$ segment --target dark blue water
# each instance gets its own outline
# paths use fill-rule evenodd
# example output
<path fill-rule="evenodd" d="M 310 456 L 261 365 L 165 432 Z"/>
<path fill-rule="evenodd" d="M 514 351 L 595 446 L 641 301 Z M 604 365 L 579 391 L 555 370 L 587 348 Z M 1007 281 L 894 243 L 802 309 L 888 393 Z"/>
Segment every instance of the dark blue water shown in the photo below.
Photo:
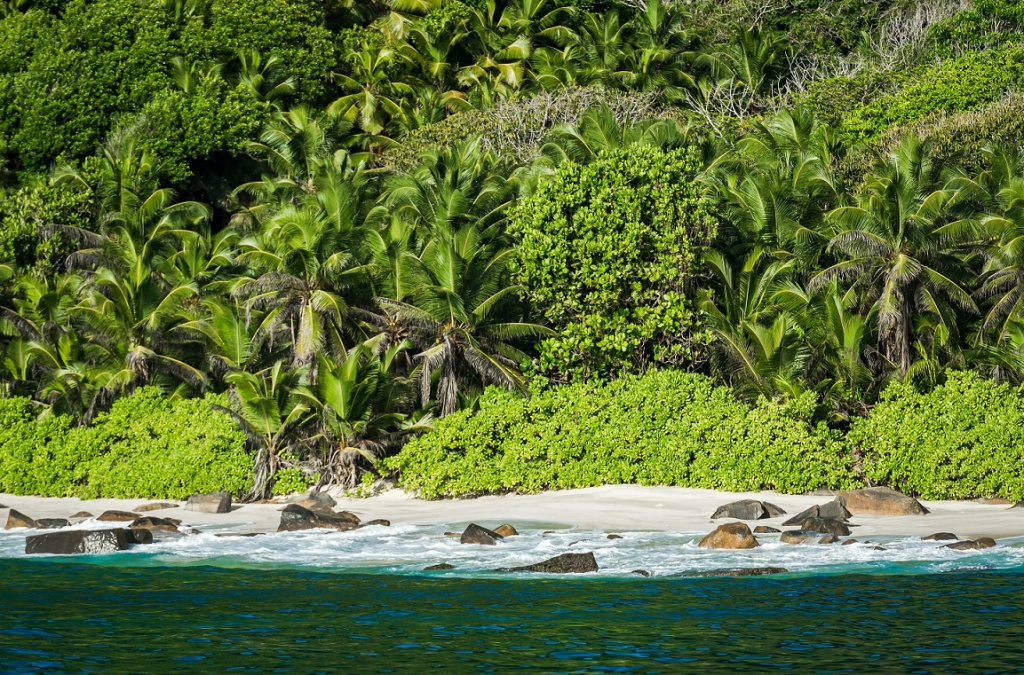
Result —
<path fill-rule="evenodd" d="M 815 673 L 1024 673 L 1024 572 L 953 572 L 944 574 L 791 576 L 741 579 L 547 578 L 451 578 L 386 574 L 329 573 L 280 568 L 221 569 L 210 567 L 119 567 L 50 560 L 0 559 L 0 673 L 152 673 L 175 672 L 323 673 L 512 672 L 589 673 L 762 672 L 768 670 Z"/>

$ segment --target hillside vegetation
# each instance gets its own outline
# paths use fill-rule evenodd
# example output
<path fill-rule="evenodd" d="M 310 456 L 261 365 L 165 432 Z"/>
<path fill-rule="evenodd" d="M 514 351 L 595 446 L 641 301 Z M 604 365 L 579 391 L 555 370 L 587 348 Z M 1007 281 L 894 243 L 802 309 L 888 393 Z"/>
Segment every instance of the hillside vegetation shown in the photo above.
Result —
<path fill-rule="evenodd" d="M 3 0 L 0 13 L 0 407 L 13 420 L 0 439 L 0 491 L 103 495 L 173 495 L 220 487 L 252 500 L 313 485 L 353 485 L 387 475 L 428 496 L 570 487 L 620 481 L 790 491 L 877 481 L 927 496 L 1024 496 L 1004 467 L 1017 465 L 1016 421 L 1024 365 L 1024 1 L 808 0 L 354 0 Z M 172 426 L 187 418 L 190 436 L 137 431 L 148 417 Z M 905 423 L 927 407 L 958 412 Z M 207 469 L 173 478 L 173 466 L 192 462 Z M 148 483 L 137 473 L 158 456 L 161 467 Z"/>

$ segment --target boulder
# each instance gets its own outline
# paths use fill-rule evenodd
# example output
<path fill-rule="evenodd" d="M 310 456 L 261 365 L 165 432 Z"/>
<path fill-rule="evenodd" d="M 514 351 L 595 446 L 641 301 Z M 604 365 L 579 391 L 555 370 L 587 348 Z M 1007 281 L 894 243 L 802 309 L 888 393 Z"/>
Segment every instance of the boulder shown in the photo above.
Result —
<path fill-rule="evenodd" d="M 799 513 L 782 523 L 782 527 L 799 526 L 805 518 L 819 517 L 819 506 L 815 505 Z"/>
<path fill-rule="evenodd" d="M 789 569 L 778 567 L 759 567 L 757 568 L 746 568 L 734 569 L 714 570 L 699 572 L 692 575 L 698 577 L 734 577 L 757 576 L 776 574 L 787 573 Z"/>
<path fill-rule="evenodd" d="M 227 492 L 218 492 L 214 493 L 198 494 L 189 497 L 185 505 L 185 510 L 206 513 L 211 513 L 218 514 L 230 512 L 232 500 L 231 495 Z"/>
<path fill-rule="evenodd" d="M 130 530 L 125 530 L 125 534 L 127 543 L 143 545 L 152 543 L 154 538 L 152 531 L 145 529 Z"/>
<path fill-rule="evenodd" d="M 138 513 L 114 510 L 107 510 L 97 517 L 97 520 L 103 522 L 131 522 L 141 517 Z"/>
<path fill-rule="evenodd" d="M 84 519 L 93 518 L 94 516 L 89 512 L 81 511 L 76 513 L 69 516 L 69 519 Z"/>
<path fill-rule="evenodd" d="M 496 545 L 497 540 L 503 538 L 499 534 L 475 524 L 471 522 L 460 536 L 460 544 Z"/>
<path fill-rule="evenodd" d="M 240 533 L 218 533 L 214 534 L 215 537 L 226 538 L 250 538 L 260 536 L 262 536 L 267 533 L 259 532 L 244 532 Z"/>
<path fill-rule="evenodd" d="M 493 530 L 495 533 L 504 538 L 506 537 L 517 536 L 518 534 L 517 530 L 509 524 L 503 524 Z"/>
<path fill-rule="evenodd" d="M 7 517 L 7 521 L 4 529 L 8 530 L 12 529 L 21 528 L 37 529 L 37 521 L 34 519 L 29 517 L 14 509 L 10 509 Z"/>
<path fill-rule="evenodd" d="M 444 533 L 445 538 L 446 537 L 460 537 L 462 533 L 449 531 Z"/>
<path fill-rule="evenodd" d="M 818 517 L 811 517 L 803 520 L 799 525 L 800 529 L 815 531 L 820 533 L 838 536 L 849 536 L 851 532 L 848 526 L 842 522 L 828 518 Z"/>
<path fill-rule="evenodd" d="M 617 540 L 622 539 L 624 538 L 620 535 L 616 534 L 608 534 L 606 538 L 609 540 Z"/>
<path fill-rule="evenodd" d="M 142 504 L 134 509 L 135 512 L 142 513 L 159 510 L 178 508 L 179 504 L 168 502 L 154 502 L 152 503 Z"/>
<path fill-rule="evenodd" d="M 830 544 L 838 542 L 840 540 L 834 535 L 827 535 L 818 540 L 818 544 Z"/>
<path fill-rule="evenodd" d="M 332 512 L 337 503 L 328 493 L 320 491 L 311 491 L 310 493 L 297 501 L 292 502 L 304 507 L 312 511 L 327 511 Z"/>
<path fill-rule="evenodd" d="M 39 529 L 58 529 L 70 526 L 69 520 L 61 518 L 44 518 L 36 520 L 36 527 Z"/>
<path fill-rule="evenodd" d="M 826 518 L 846 523 L 852 515 L 847 509 L 845 505 L 845 501 L 842 497 L 838 497 L 831 502 L 819 506 L 817 517 Z"/>
<path fill-rule="evenodd" d="M 971 540 L 967 540 L 944 545 L 945 548 L 962 551 L 967 550 L 977 550 L 980 548 L 976 541 Z"/>
<path fill-rule="evenodd" d="M 767 526 L 757 526 L 753 529 L 753 533 L 758 534 L 779 533 L 781 530 L 773 527 Z"/>
<path fill-rule="evenodd" d="M 843 547 L 844 546 L 851 545 L 858 543 L 859 542 L 855 539 L 849 539 L 842 542 Z"/>
<path fill-rule="evenodd" d="M 26 539 L 25 554 L 48 554 L 53 555 L 76 554 L 99 554 L 125 550 L 128 548 L 128 538 L 125 529 L 110 529 L 96 531 L 74 530 L 67 530 L 31 536 Z"/>
<path fill-rule="evenodd" d="M 524 566 L 498 569 L 497 572 L 532 572 L 561 574 L 576 573 L 597 572 L 599 569 L 592 551 L 586 553 L 565 553 L 539 563 Z"/>
<path fill-rule="evenodd" d="M 926 541 L 935 541 L 958 540 L 959 538 L 955 534 L 946 532 L 940 532 L 924 537 L 923 540 Z"/>
<path fill-rule="evenodd" d="M 700 548 L 717 549 L 750 549 L 759 546 L 758 542 L 746 524 L 739 522 L 721 525 L 702 539 L 698 544 Z"/>
<path fill-rule="evenodd" d="M 631 570 L 631 574 L 635 574 L 644 577 L 649 577 L 652 575 L 649 571 L 641 569 Z"/>
<path fill-rule="evenodd" d="M 132 521 L 128 528 L 131 530 L 165 531 L 172 532 L 179 532 L 178 526 L 182 521 L 175 519 L 165 519 L 157 517 L 142 517 Z"/>
<path fill-rule="evenodd" d="M 783 509 L 771 503 L 747 499 L 730 503 L 718 508 L 712 516 L 712 520 L 723 518 L 734 518 L 740 520 L 754 520 L 779 517 L 786 513 Z"/>
<path fill-rule="evenodd" d="M 993 538 L 983 537 L 974 541 L 978 544 L 979 548 L 984 549 L 994 547 L 998 544 L 996 542 Z"/>
<path fill-rule="evenodd" d="M 424 568 L 423 571 L 435 571 L 450 570 L 454 569 L 454 566 L 448 563 L 441 563 L 439 564 L 432 565 Z"/>
<path fill-rule="evenodd" d="M 383 519 L 376 519 L 360 524 L 359 527 L 380 526 L 388 527 L 392 524 L 389 520 Z"/>
<path fill-rule="evenodd" d="M 354 529 L 358 527 L 358 519 L 354 522 L 349 518 L 350 514 L 319 512 L 314 512 L 297 504 L 289 504 L 283 508 L 278 531 L 296 531 L 325 528 L 345 531 Z"/>
<path fill-rule="evenodd" d="M 846 508 L 852 515 L 874 515 L 897 516 L 922 515 L 929 514 L 928 510 L 915 499 L 890 488 L 884 487 L 871 487 L 841 493 Z"/>
<path fill-rule="evenodd" d="M 812 543 L 818 540 L 821 533 L 811 530 L 792 530 L 783 532 L 780 537 L 780 542 L 788 544 L 799 544 Z"/>

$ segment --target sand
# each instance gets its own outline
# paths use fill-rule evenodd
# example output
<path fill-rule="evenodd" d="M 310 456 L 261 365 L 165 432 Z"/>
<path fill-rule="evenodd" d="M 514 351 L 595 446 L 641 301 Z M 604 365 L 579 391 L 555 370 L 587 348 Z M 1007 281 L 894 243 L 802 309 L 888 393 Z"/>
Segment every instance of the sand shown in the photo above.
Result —
<path fill-rule="evenodd" d="M 397 490 L 392 490 L 375 497 L 360 499 L 337 497 L 337 510 L 348 510 L 364 520 L 383 518 L 395 524 L 448 524 L 454 531 L 473 521 L 486 526 L 509 523 L 522 526 L 544 524 L 614 531 L 663 531 L 704 533 L 729 520 L 713 521 L 709 518 L 718 506 L 741 499 L 759 499 L 774 503 L 792 515 L 813 505 L 829 502 L 830 496 L 783 495 L 769 492 L 733 493 L 685 488 L 617 485 L 586 489 L 548 492 L 536 495 L 509 495 L 471 499 L 423 501 Z M 1024 536 L 1024 509 L 1012 509 L 1006 504 L 985 504 L 973 501 L 922 501 L 932 513 L 922 516 L 855 516 L 850 520 L 854 537 L 927 535 L 938 532 L 952 532 L 963 538 Z M 238 532 L 276 531 L 283 503 L 235 505 L 230 514 L 206 514 L 183 510 L 181 501 L 178 508 L 150 512 L 144 515 L 177 518 L 198 528 L 213 524 L 227 526 Z M 105 510 L 131 510 L 152 500 L 45 498 L 0 494 L 0 503 L 34 518 L 67 517 L 82 510 L 97 516 Z M 756 524 L 778 526 L 785 518 L 758 520 Z M 6 522 L 7 511 L 0 511 L 0 522 Z"/>

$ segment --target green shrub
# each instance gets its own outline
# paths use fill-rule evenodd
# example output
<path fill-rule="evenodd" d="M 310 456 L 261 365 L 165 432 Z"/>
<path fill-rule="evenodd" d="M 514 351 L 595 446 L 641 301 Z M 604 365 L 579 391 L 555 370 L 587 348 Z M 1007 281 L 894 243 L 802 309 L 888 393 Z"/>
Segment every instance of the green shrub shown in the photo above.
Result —
<path fill-rule="evenodd" d="M 154 388 L 144 388 L 132 396 L 120 399 L 90 427 L 71 428 L 70 418 L 63 416 L 38 420 L 28 399 L 5 399 L 0 401 L 0 491 L 48 496 L 171 498 L 179 500 L 195 493 L 225 490 L 240 496 L 250 486 L 252 478 L 251 460 L 244 450 L 244 436 L 229 416 L 211 409 L 213 403 L 225 404 L 223 397 L 210 396 L 203 399 L 170 400 Z"/>
<path fill-rule="evenodd" d="M 272 494 L 276 496 L 281 496 L 306 491 L 313 483 L 317 477 L 307 475 L 300 468 L 285 468 L 277 471 L 274 477 L 274 482 L 272 490 Z"/>
<path fill-rule="evenodd" d="M 811 398 L 786 405 L 763 401 L 751 407 L 705 376 L 665 370 L 600 384 L 579 384 L 536 390 L 530 400 L 492 387 L 481 397 L 479 413 L 461 411 L 437 421 L 434 431 L 411 442 L 398 454 L 377 466 L 399 473 L 399 485 L 426 498 L 511 492 L 532 493 L 550 489 L 570 489 L 612 484 L 670 485 L 733 490 L 770 489 L 798 493 L 826 485 L 839 488 L 854 485 L 848 462 L 836 433 L 810 424 Z"/>
<path fill-rule="evenodd" d="M 708 342 L 691 298 L 702 252 L 717 230 L 696 178 L 702 164 L 695 148 L 666 152 L 656 147 L 636 145 L 602 155 L 587 167 L 566 161 L 536 192 L 517 207 L 509 229 L 518 244 L 514 271 L 538 317 L 561 334 L 541 342 L 537 370 L 562 381 L 639 372 L 650 366 L 688 366 Z"/>
<path fill-rule="evenodd" d="M 1024 398 L 1021 391 L 968 372 L 950 372 L 946 383 L 925 394 L 908 384 L 895 383 L 887 387 L 868 419 L 857 420 L 846 437 L 849 446 L 863 455 L 863 471 L 871 481 L 929 499 L 957 499 L 998 496 L 1014 500 L 1024 499 L 1024 475 L 1020 472 L 1024 462 Z"/>

